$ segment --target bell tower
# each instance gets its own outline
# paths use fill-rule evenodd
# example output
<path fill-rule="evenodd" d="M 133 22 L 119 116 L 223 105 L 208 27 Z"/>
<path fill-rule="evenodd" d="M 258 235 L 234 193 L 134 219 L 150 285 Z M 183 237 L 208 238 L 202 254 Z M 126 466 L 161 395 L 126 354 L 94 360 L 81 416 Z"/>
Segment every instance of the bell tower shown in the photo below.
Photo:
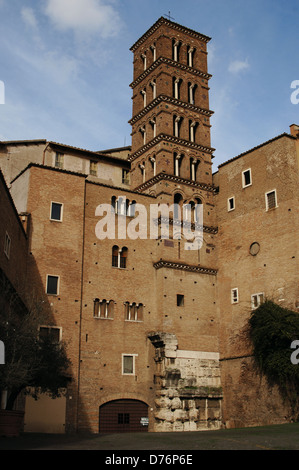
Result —
<path fill-rule="evenodd" d="M 210 118 L 213 113 L 209 108 L 209 80 L 211 76 L 207 70 L 207 44 L 211 38 L 162 17 L 130 48 L 134 55 L 133 63 L 134 76 L 131 85 L 133 92 L 132 100 L 133 106 L 132 118 L 129 122 L 132 127 L 132 150 L 129 158 L 131 162 L 131 181 L 132 189 L 142 192 L 153 192 L 158 195 L 157 183 L 165 181 L 168 187 L 175 187 L 179 184 L 181 188 L 186 184 L 198 190 L 212 191 L 212 158 L 213 150 L 210 145 Z"/>

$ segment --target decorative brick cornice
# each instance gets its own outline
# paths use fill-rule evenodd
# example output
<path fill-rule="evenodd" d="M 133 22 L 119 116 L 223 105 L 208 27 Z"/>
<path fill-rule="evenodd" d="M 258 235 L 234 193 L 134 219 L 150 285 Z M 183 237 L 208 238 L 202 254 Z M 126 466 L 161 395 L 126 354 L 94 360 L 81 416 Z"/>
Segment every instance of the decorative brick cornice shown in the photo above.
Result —
<path fill-rule="evenodd" d="M 135 80 L 130 84 L 130 88 L 134 88 L 160 65 L 163 64 L 174 67 L 176 69 L 180 69 L 188 72 L 192 74 L 208 80 L 213 76 L 208 73 L 203 72 L 199 70 L 189 66 L 165 57 L 160 57 L 152 64 Z"/>
<path fill-rule="evenodd" d="M 159 260 L 158 262 L 153 263 L 154 268 L 156 269 L 167 268 L 185 271 L 194 272 L 202 274 L 206 274 L 216 276 L 218 271 L 217 269 L 211 268 L 206 267 L 198 265 L 192 265 L 163 260 Z"/>
<path fill-rule="evenodd" d="M 180 184 L 185 184 L 189 186 L 195 187 L 202 190 L 209 191 L 215 193 L 217 192 L 217 187 L 204 183 L 202 183 L 172 175 L 165 173 L 160 173 L 146 182 L 139 186 L 134 189 L 134 191 L 140 193 L 162 180 L 166 180 Z"/>
<path fill-rule="evenodd" d="M 164 134 L 159 134 L 159 135 L 143 146 L 133 154 L 129 156 L 127 160 L 131 162 L 141 155 L 149 150 L 153 147 L 161 142 L 169 142 L 189 148 L 207 153 L 212 155 L 215 149 L 210 147 L 208 147 L 186 140 L 175 137 L 170 135 Z"/>
<path fill-rule="evenodd" d="M 197 229 L 198 230 L 203 230 L 203 232 L 213 234 L 217 234 L 218 232 L 218 227 L 202 225 L 198 225 L 194 223 L 187 222 L 178 220 L 172 218 L 164 217 L 160 216 L 159 218 L 153 220 L 156 226 L 157 225 L 161 225 L 164 223 L 168 225 L 183 226 L 187 226 L 191 228 L 193 230 Z"/>
<path fill-rule="evenodd" d="M 195 37 L 207 43 L 211 40 L 211 38 L 194 30 L 190 29 L 163 17 L 160 17 L 153 26 L 146 31 L 133 45 L 130 49 L 133 52 L 157 30 L 160 26 L 164 24 L 176 30 L 180 31 L 189 35 L 190 36 Z"/>
<path fill-rule="evenodd" d="M 180 100 L 170 97 L 166 95 L 160 95 L 155 99 L 139 113 L 128 121 L 131 125 L 135 124 L 138 120 L 142 118 L 149 112 L 161 103 L 164 102 L 172 104 L 191 111 L 196 112 L 205 116 L 210 117 L 215 113 L 210 110 L 202 108 Z"/>

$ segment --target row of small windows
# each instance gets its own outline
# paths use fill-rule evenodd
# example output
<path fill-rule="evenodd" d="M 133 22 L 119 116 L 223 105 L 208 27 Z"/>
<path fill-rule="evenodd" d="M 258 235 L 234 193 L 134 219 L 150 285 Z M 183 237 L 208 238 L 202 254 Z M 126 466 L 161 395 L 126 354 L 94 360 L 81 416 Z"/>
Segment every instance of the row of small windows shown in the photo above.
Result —
<path fill-rule="evenodd" d="M 276 190 L 271 190 L 273 191 L 266 192 L 265 195 L 265 202 L 266 210 L 275 209 L 277 206 L 277 199 Z M 235 197 L 233 196 L 227 199 L 227 208 L 229 212 L 232 211 L 236 208 Z"/>
<path fill-rule="evenodd" d="M 256 293 L 251 295 L 251 308 L 254 309 L 258 308 L 265 300 L 265 298 L 264 293 Z M 239 292 L 238 288 L 233 288 L 231 291 L 231 302 L 232 304 L 236 304 L 239 303 Z"/>
<path fill-rule="evenodd" d="M 146 70 L 149 65 L 149 58 L 153 62 L 155 62 L 157 58 L 156 49 L 156 44 L 153 44 L 148 51 L 143 52 L 140 57 L 141 57 L 143 65 L 143 69 Z M 181 41 L 174 39 L 172 41 L 172 60 L 179 62 L 181 59 L 183 46 Z M 189 67 L 193 67 L 194 61 L 194 56 L 196 52 L 195 48 L 187 44 L 186 49 L 187 64 Z M 149 56 L 150 53 L 150 58 Z"/>
<path fill-rule="evenodd" d="M 192 119 L 188 120 L 181 116 L 177 115 L 173 115 L 173 127 L 172 131 L 174 137 L 179 138 L 188 138 L 191 143 L 192 142 L 196 142 L 196 133 L 199 126 L 199 122 Z M 156 118 L 154 117 L 147 122 L 143 124 L 139 129 L 140 134 L 141 134 L 143 146 L 147 144 L 148 138 L 148 124 L 150 127 L 150 139 L 157 137 L 157 127 Z M 186 128 L 183 136 L 182 134 L 183 122 L 187 122 L 188 130 L 188 137 L 187 137 L 186 132 L 187 134 L 187 130 Z"/>
<path fill-rule="evenodd" d="M 115 303 L 113 300 L 99 299 L 98 298 L 94 300 L 94 315 L 93 313 L 94 318 L 105 319 L 114 319 L 114 307 Z M 123 305 L 124 305 L 124 317 L 126 321 L 143 321 L 143 313 L 144 305 L 141 303 L 125 301 Z"/>
<path fill-rule="evenodd" d="M 145 183 L 148 169 L 151 171 L 149 177 L 156 176 L 156 160 L 155 156 L 151 156 L 153 157 L 149 157 L 148 162 L 145 160 L 140 163 L 139 166 L 142 176 L 143 183 L 144 181 Z M 180 177 L 181 175 L 181 170 L 183 162 L 188 159 L 184 154 L 173 153 L 173 161 L 174 175 Z M 193 157 L 189 157 L 189 166 L 190 171 L 189 178 L 194 181 L 197 180 L 200 162 L 200 159 Z"/>
<path fill-rule="evenodd" d="M 265 201 L 266 209 L 267 211 L 271 209 L 273 209 L 277 207 L 277 198 L 276 191 L 275 189 L 265 193 Z M 246 188 L 252 185 L 252 176 L 251 169 L 247 169 L 242 172 L 242 188 Z M 233 196 L 227 199 L 227 207 L 228 211 L 230 211 L 234 210 L 236 206 L 235 203 L 235 197 Z"/>
<path fill-rule="evenodd" d="M 179 100 L 181 99 L 181 95 L 183 80 L 177 77 L 173 77 L 172 82 L 172 94 L 174 98 Z M 187 84 L 187 98 L 189 104 L 195 104 L 195 97 L 196 91 L 198 87 L 195 83 L 189 82 Z M 140 92 L 143 102 L 143 107 L 145 108 L 149 102 L 149 94 L 145 86 Z M 153 101 L 157 96 L 157 89 L 156 80 L 152 80 L 149 85 L 151 89 L 150 97 Z"/>

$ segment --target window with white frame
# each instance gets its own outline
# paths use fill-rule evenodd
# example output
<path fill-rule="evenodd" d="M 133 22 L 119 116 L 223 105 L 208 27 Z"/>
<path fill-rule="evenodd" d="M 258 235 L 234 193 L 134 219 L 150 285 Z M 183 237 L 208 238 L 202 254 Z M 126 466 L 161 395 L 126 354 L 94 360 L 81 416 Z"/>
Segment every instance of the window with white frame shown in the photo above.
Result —
<path fill-rule="evenodd" d="M 63 205 L 62 203 L 55 202 L 51 202 L 50 220 L 55 221 L 62 221 Z"/>
<path fill-rule="evenodd" d="M 135 354 L 122 354 L 122 375 L 135 375 L 135 358 L 139 355 Z"/>
<path fill-rule="evenodd" d="M 49 295 L 58 295 L 59 293 L 59 276 L 53 275 L 47 275 L 46 288 L 46 293 Z"/>
<path fill-rule="evenodd" d="M 277 203 L 276 190 L 271 190 L 273 191 L 270 191 L 265 194 L 266 202 L 266 209 L 267 211 L 271 209 L 273 209 L 277 207 Z"/>
<path fill-rule="evenodd" d="M 239 297 L 238 288 L 233 288 L 231 291 L 231 303 L 234 304 L 238 303 L 239 301 Z"/>
<path fill-rule="evenodd" d="M 227 203 L 228 207 L 228 211 L 231 211 L 235 209 L 235 200 L 234 196 L 229 198 L 228 199 Z"/>
<path fill-rule="evenodd" d="M 242 172 L 242 184 L 243 188 L 247 187 L 251 185 L 252 185 L 252 180 L 251 169 L 248 169 Z"/>
<path fill-rule="evenodd" d="M 11 241 L 10 237 L 6 231 L 5 235 L 4 244 L 4 252 L 7 258 L 9 259 L 10 257 Z"/>
<path fill-rule="evenodd" d="M 255 309 L 259 307 L 264 301 L 264 293 L 256 293 L 251 295 L 251 305 L 252 309 Z"/>

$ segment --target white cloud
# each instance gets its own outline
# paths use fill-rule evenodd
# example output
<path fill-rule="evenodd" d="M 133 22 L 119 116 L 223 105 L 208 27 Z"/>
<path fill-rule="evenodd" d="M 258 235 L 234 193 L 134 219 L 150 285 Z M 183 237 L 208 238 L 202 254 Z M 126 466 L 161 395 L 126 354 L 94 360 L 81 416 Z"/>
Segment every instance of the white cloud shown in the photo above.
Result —
<path fill-rule="evenodd" d="M 231 62 L 228 69 L 229 71 L 230 72 L 235 74 L 247 69 L 250 67 L 248 60 L 243 61 L 239 61 L 237 60 L 232 62 Z"/>
<path fill-rule="evenodd" d="M 21 11 L 21 14 L 22 18 L 26 25 L 32 28 L 36 29 L 37 27 L 37 22 L 33 9 L 28 7 L 23 7 Z"/>
<path fill-rule="evenodd" d="M 63 30 L 72 30 L 77 33 L 97 33 L 104 38 L 116 35 L 119 31 L 121 21 L 117 11 L 114 7 L 108 4 L 104 4 L 103 0 L 47 0 L 45 11 L 46 14 L 58 29 Z"/>

